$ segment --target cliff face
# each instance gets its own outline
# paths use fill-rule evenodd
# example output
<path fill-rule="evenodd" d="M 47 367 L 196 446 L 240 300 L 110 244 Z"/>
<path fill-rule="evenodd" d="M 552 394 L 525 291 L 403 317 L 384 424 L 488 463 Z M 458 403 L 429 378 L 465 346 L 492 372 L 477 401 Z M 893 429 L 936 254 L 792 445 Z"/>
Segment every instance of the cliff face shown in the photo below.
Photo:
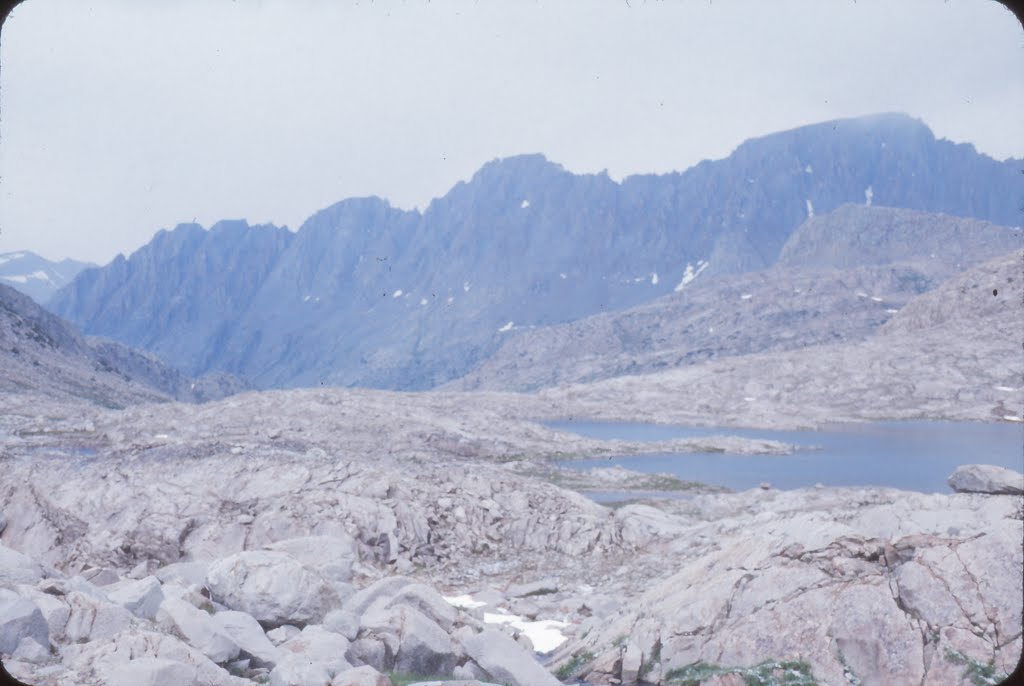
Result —
<path fill-rule="evenodd" d="M 704 278 L 773 266 L 794 230 L 807 219 L 851 202 L 910 208 L 1013 225 L 1019 221 L 1018 164 L 989 159 L 969 147 L 935 139 L 922 123 L 902 115 L 883 115 L 814 125 L 745 142 L 725 160 L 702 163 L 679 174 L 633 176 L 617 184 L 605 175 L 575 175 L 535 154 L 492 161 L 421 213 L 398 210 L 375 198 L 347 200 L 315 214 L 296 232 L 224 221 L 206 232 L 191 224 L 161 234 L 130 257 L 83 273 L 52 300 L 51 308 L 87 331 L 148 349 L 193 375 L 215 370 L 235 373 L 261 386 L 358 385 L 399 389 L 425 389 L 461 376 L 492 354 L 515 330 L 570 322 L 590 315 L 635 306 L 667 294 L 698 269 Z"/>

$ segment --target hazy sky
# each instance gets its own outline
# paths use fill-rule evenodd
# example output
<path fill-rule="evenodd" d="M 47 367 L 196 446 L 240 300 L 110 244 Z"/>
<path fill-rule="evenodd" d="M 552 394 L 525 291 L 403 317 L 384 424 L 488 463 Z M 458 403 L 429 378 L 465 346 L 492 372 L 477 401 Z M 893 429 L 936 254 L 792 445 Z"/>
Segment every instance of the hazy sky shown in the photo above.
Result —
<path fill-rule="evenodd" d="M 51 259 L 71 257 L 104 263 L 147 242 L 156 230 L 194 219 L 205 226 L 226 217 L 298 227 L 309 214 L 345 197 L 376 194 L 403 208 L 423 207 L 492 158 L 537 151 L 575 172 L 607 171 L 614 176 L 685 169 L 704 158 L 723 158 L 746 138 L 822 120 L 883 111 L 903 111 L 924 120 L 938 136 L 969 143 L 999 159 L 1024 156 L 1024 32 L 1011 12 L 991 0 L 956 0 L 620 1 L 342 2 L 323 0 L 180 0 L 142 3 L 135 0 L 28 0 L 14 9 L 0 33 L 0 252 L 29 248 Z"/>

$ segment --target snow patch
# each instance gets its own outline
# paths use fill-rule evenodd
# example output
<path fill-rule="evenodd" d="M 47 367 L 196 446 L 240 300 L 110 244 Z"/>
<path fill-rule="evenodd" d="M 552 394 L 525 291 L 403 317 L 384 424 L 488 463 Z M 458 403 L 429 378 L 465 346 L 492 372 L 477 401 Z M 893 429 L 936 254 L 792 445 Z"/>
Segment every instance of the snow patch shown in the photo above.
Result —
<path fill-rule="evenodd" d="M 814 217 L 814 212 L 812 203 L 811 203 L 810 199 L 806 199 L 806 206 L 808 218 Z"/>
<path fill-rule="evenodd" d="M 865 202 L 866 206 L 871 206 L 872 202 L 873 194 L 873 190 L 871 185 L 864 192 L 865 198 Z"/>
<path fill-rule="evenodd" d="M 310 295 L 306 295 L 303 299 L 303 302 L 307 302 L 309 301 L 311 297 Z"/>
<path fill-rule="evenodd" d="M 657 273 L 656 272 L 651 274 L 651 284 L 653 285 L 657 285 L 659 281 L 659 278 Z"/>
<path fill-rule="evenodd" d="M 871 298 L 870 299 L 875 302 L 882 302 L 883 300 L 882 298 L 875 296 L 871 296 Z"/>
<path fill-rule="evenodd" d="M 858 291 L 854 294 L 859 298 L 867 298 L 868 296 L 865 292 L 861 291 Z"/>
<path fill-rule="evenodd" d="M 520 631 L 530 639 L 537 653 L 547 653 L 554 650 L 568 639 L 561 631 L 562 628 L 569 626 L 567 622 L 552 620 L 527 621 L 521 617 L 516 615 L 500 613 L 488 613 L 484 612 L 484 622 L 491 624 L 507 624 Z"/>
<path fill-rule="evenodd" d="M 512 330 L 514 323 L 513 321 L 510 321 L 498 329 L 498 332 L 506 332 Z"/>
<path fill-rule="evenodd" d="M 402 296 L 403 295 L 403 291 L 401 289 L 397 289 L 399 290 L 394 291 L 392 295 L 393 298 L 398 298 Z"/>
<path fill-rule="evenodd" d="M 563 280 L 565 280 L 567 277 L 568 276 L 564 273 L 559 273 L 559 277 Z"/>
<path fill-rule="evenodd" d="M 709 264 L 703 260 L 699 260 L 695 270 L 689 262 L 687 265 L 681 280 L 679 284 L 674 288 L 674 292 L 678 292 L 682 291 L 684 287 L 695 279 Z"/>
<path fill-rule="evenodd" d="M 49 276 L 44 271 L 38 270 L 30 274 L 24 275 L 15 275 L 0 277 L 13 282 L 22 283 L 27 283 L 28 280 L 39 280 L 53 283 Z"/>
<path fill-rule="evenodd" d="M 886 313 L 893 314 L 897 313 L 898 311 L 898 309 L 885 309 Z"/>
<path fill-rule="evenodd" d="M 530 206 L 530 202 L 528 200 L 524 199 L 521 203 L 520 207 L 524 209 L 529 207 Z"/>
<path fill-rule="evenodd" d="M 463 594 L 463 595 L 448 597 L 442 595 L 443 599 L 451 605 L 458 608 L 475 609 L 487 605 L 487 603 L 481 601 L 475 600 L 468 594 Z"/>
<path fill-rule="evenodd" d="M 805 173 L 809 174 L 813 174 L 813 169 L 812 167 L 809 163 L 804 169 Z"/>
<path fill-rule="evenodd" d="M 1024 422 L 1024 420 L 1020 417 L 1012 415 L 1004 415 L 1003 418 L 1008 421 L 1019 422 Z"/>
<path fill-rule="evenodd" d="M 470 289 L 470 284 L 467 280 L 465 283 L 464 281 L 463 288 L 464 292 L 468 292 Z"/>
<path fill-rule="evenodd" d="M 756 400 L 755 399 L 754 397 L 746 396 L 748 397 L 744 397 L 744 401 L 748 402 L 752 402 Z"/>
<path fill-rule="evenodd" d="M 740 295 L 741 300 L 749 300 L 752 298 L 752 294 L 748 293 L 747 293 Z"/>
<path fill-rule="evenodd" d="M 994 387 L 994 388 L 1001 391 L 1008 392 L 1015 392 L 1020 389 L 1018 389 L 1011 387 L 999 385 L 998 385 Z"/>
<path fill-rule="evenodd" d="M 427 305 L 428 303 L 427 299 L 423 298 L 421 298 L 419 302 L 420 305 L 423 306 Z"/>
<path fill-rule="evenodd" d="M 448 305 L 451 305 L 453 302 L 455 297 L 449 296 L 446 301 Z"/>

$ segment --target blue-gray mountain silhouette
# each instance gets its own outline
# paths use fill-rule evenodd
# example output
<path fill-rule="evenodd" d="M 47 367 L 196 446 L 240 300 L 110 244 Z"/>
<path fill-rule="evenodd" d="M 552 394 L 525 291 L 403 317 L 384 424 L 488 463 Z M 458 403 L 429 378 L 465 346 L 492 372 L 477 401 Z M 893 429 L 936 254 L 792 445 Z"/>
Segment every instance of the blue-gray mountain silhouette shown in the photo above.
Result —
<path fill-rule="evenodd" d="M 1008 226 L 1020 225 L 1022 197 L 1021 161 L 995 161 L 967 145 L 937 139 L 922 122 L 896 113 L 816 124 L 747 141 L 724 160 L 705 161 L 681 173 L 631 176 L 618 184 L 605 174 L 576 175 L 536 154 L 492 161 L 420 212 L 398 210 L 379 198 L 348 199 L 315 213 L 296 232 L 238 221 L 220 222 L 207 231 L 192 223 L 162 232 L 141 249 L 102 268 L 86 270 L 53 298 L 49 307 L 86 331 L 150 350 L 193 376 L 216 370 L 233 373 L 261 387 L 351 385 L 401 389 L 426 389 L 463 375 L 496 350 L 510 331 L 571 321 L 603 311 L 626 308 L 672 292 L 687 273 L 737 274 L 774 265 L 790 234 L 813 213 L 823 214 L 851 201 L 973 217 Z"/>

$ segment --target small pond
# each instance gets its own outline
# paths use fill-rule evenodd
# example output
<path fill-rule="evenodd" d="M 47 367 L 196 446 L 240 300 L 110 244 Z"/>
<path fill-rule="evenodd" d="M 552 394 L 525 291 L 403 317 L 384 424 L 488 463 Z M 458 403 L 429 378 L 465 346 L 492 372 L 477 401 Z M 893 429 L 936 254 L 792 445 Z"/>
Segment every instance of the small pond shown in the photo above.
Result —
<path fill-rule="evenodd" d="M 562 421 L 545 423 L 548 427 L 594 438 L 645 441 L 726 435 L 779 440 L 800 447 L 791 455 L 747 455 L 723 453 L 661 454 L 655 453 L 621 457 L 571 460 L 563 463 L 567 467 L 581 469 L 619 465 L 627 469 L 648 473 L 671 473 L 683 479 L 741 490 L 757 487 L 762 481 L 782 489 L 809 487 L 819 483 L 830 486 L 882 486 L 925 492 L 951 492 L 945 480 L 957 466 L 969 463 L 995 464 L 1024 472 L 1024 425 L 1017 423 L 983 423 L 935 421 L 897 421 L 834 425 L 818 430 L 771 430 L 672 426 L 614 422 Z M 593 494 L 596 500 L 614 500 L 608 494 Z"/>

